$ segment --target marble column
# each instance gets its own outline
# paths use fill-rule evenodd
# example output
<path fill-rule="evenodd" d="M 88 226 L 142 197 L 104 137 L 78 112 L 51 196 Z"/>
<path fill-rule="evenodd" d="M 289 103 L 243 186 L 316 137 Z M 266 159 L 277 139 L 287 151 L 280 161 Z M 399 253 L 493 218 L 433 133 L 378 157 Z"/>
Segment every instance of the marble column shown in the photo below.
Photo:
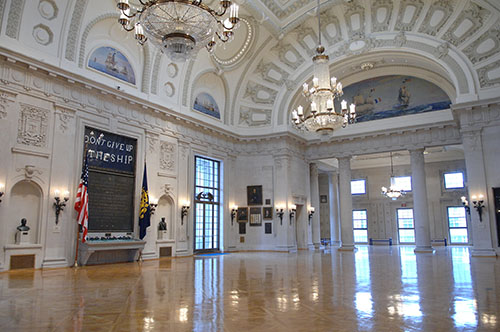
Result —
<path fill-rule="evenodd" d="M 339 205 L 338 180 L 338 174 L 334 172 L 328 172 L 329 186 L 329 193 L 328 197 L 330 216 L 330 236 L 331 244 L 336 246 L 340 245 L 340 227 L 339 223 L 340 219 L 339 212 L 340 212 Z"/>
<path fill-rule="evenodd" d="M 350 157 L 342 157 L 338 158 L 339 164 L 339 193 L 341 224 L 341 245 L 338 250 L 345 251 L 355 251 L 353 230 L 352 209 L 351 180 Z"/>
<path fill-rule="evenodd" d="M 462 136 L 467 175 L 467 184 L 469 195 L 468 199 L 470 206 L 470 216 L 473 246 L 471 256 L 496 256 L 492 241 L 491 221 L 490 220 L 488 202 L 493 200 L 488 200 L 488 196 L 489 192 L 486 177 L 483 148 L 482 147 L 482 141 L 481 130 L 476 130 L 466 131 L 462 130 Z M 482 195 L 486 206 L 482 211 L 482 221 L 480 221 L 477 210 L 473 207 L 472 198 L 473 194 L 477 196 Z"/>
<path fill-rule="evenodd" d="M 412 174 L 411 179 L 412 183 L 414 224 L 415 229 L 416 247 L 414 251 L 417 253 L 431 253 L 434 251 L 431 245 L 430 225 L 426 184 L 424 153 L 423 155 L 424 149 L 420 148 L 421 149 L 410 150 L 411 168 Z"/>
<path fill-rule="evenodd" d="M 315 249 L 319 249 L 321 245 L 320 220 L 320 215 L 319 192 L 318 171 L 318 167 L 316 163 L 310 163 L 310 192 L 311 206 L 315 208 L 315 212 L 312 217 L 311 224 L 312 222 L 312 238 Z"/>

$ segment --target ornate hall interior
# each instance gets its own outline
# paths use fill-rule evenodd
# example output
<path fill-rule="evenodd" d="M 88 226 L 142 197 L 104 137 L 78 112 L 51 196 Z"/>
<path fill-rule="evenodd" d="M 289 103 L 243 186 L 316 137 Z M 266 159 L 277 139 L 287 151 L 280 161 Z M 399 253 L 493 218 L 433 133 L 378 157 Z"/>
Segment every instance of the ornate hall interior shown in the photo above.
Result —
<path fill-rule="evenodd" d="M 0 0 L 0 331 L 500 331 L 500 193 L 500 39 L 500 0 L 63 0 Z"/>

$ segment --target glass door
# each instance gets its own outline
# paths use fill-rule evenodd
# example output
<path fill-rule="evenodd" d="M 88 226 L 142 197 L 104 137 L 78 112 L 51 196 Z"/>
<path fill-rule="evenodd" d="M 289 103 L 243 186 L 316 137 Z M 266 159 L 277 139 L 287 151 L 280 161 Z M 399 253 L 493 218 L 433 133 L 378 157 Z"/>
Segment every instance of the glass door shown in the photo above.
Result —
<path fill-rule="evenodd" d="M 194 216 L 195 222 L 195 230 L 194 247 L 195 251 L 210 251 L 219 250 L 219 231 L 220 191 L 220 162 L 211 159 L 195 156 L 195 198 L 194 196 L 195 206 Z"/>
<path fill-rule="evenodd" d="M 397 210 L 397 217 L 398 227 L 399 239 L 399 243 L 403 244 L 408 243 L 415 243 L 415 231 L 414 226 L 413 209 L 409 208 L 401 208 Z"/>

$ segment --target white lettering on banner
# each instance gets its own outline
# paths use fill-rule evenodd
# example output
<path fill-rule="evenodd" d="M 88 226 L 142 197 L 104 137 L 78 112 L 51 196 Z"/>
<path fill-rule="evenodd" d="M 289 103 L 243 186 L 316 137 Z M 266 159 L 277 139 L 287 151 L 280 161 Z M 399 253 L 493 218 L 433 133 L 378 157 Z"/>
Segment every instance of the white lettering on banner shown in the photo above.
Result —
<path fill-rule="evenodd" d="M 124 162 L 124 156 L 122 155 L 118 155 L 117 158 L 117 162 L 122 163 Z"/>

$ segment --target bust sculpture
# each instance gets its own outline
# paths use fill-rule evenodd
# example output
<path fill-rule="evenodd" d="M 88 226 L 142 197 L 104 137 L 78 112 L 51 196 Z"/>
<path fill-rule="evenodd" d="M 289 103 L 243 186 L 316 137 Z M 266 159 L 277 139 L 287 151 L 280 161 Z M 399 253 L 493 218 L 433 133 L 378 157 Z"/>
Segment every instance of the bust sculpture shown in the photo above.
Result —
<path fill-rule="evenodd" d="M 165 217 L 162 217 L 161 220 L 158 225 L 158 230 L 161 231 L 166 231 L 167 229 L 167 225 L 165 221 Z"/>
<path fill-rule="evenodd" d="M 20 224 L 17 228 L 17 230 L 22 231 L 29 231 L 30 229 L 30 227 L 26 226 L 27 221 L 26 218 L 22 218 L 21 221 L 21 226 Z"/>

